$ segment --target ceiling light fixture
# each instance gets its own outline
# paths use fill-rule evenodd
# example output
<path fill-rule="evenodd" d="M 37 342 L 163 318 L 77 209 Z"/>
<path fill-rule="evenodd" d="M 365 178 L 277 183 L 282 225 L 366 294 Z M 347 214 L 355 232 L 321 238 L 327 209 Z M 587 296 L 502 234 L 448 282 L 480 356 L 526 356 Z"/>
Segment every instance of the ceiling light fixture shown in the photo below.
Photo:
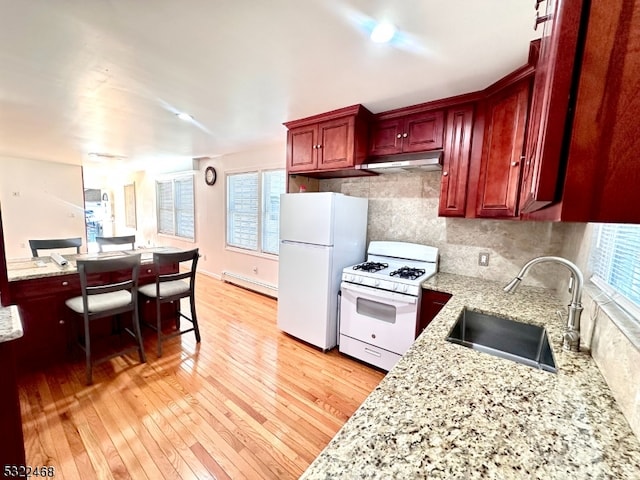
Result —
<path fill-rule="evenodd" d="M 391 41 L 396 34 L 396 30 L 395 26 L 390 23 L 386 22 L 381 22 L 376 25 L 371 32 L 370 37 L 371 40 L 376 43 L 387 43 Z"/>
<path fill-rule="evenodd" d="M 193 116 L 190 115 L 190 114 L 183 112 L 176 114 L 178 118 L 184 121 L 193 121 Z"/>

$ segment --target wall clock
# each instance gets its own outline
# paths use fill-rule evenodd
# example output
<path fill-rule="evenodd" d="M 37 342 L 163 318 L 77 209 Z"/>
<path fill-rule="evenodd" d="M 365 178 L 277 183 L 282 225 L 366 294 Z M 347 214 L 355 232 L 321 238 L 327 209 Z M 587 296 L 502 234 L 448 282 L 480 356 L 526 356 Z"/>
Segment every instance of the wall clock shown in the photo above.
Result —
<path fill-rule="evenodd" d="M 211 166 L 208 166 L 205 171 L 205 180 L 206 184 L 211 186 L 214 185 L 217 179 L 217 174 L 215 168 Z"/>

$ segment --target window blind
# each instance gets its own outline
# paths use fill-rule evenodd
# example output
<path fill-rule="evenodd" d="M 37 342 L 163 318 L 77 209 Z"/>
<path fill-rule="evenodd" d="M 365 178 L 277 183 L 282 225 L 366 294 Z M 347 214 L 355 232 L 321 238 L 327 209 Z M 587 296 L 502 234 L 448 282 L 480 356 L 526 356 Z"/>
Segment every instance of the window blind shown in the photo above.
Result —
<path fill-rule="evenodd" d="M 267 253 L 278 254 L 279 250 L 279 229 L 280 207 L 280 196 L 285 190 L 285 170 L 276 170 L 263 172 L 263 204 L 262 212 L 263 216 L 262 229 L 262 251 Z"/>
<path fill-rule="evenodd" d="M 623 224 L 598 224 L 595 228 L 594 236 L 595 242 L 592 248 L 590 262 L 594 282 L 623 298 L 614 298 L 616 302 L 635 316 L 640 310 L 640 226 Z"/>
<path fill-rule="evenodd" d="M 156 182 L 156 196 L 158 208 L 158 233 L 177 236 L 191 240 L 195 240 L 195 220 L 194 189 L 193 176 L 183 176 Z"/>
<path fill-rule="evenodd" d="M 176 231 L 174 235 L 190 239 L 195 239 L 195 226 L 194 203 L 194 193 L 193 176 L 174 179 L 175 193 L 175 215 Z"/>
<path fill-rule="evenodd" d="M 165 234 L 174 234 L 173 211 L 173 185 L 171 180 L 167 181 L 158 181 L 157 186 L 156 193 L 158 209 L 158 232 Z"/>
<path fill-rule="evenodd" d="M 258 172 L 250 172 L 252 173 L 233 174 L 227 176 L 227 243 L 228 245 L 251 250 L 257 250 L 258 244 Z"/>

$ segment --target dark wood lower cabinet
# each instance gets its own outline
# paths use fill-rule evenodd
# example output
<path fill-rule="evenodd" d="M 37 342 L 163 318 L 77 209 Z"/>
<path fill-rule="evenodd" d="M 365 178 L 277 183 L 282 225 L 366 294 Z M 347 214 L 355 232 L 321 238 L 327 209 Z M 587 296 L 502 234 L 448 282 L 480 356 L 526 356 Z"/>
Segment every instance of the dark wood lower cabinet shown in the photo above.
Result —
<path fill-rule="evenodd" d="M 0 378 L 0 465 L 2 471 L 0 477 L 5 478 L 4 472 L 5 466 L 14 466 L 18 468 L 25 465 L 25 453 L 20 408 L 17 385 L 17 378 L 15 366 L 14 351 L 17 340 L 0 343 L 0 364 L 2 371 Z"/>
<path fill-rule="evenodd" d="M 451 294 L 425 289 L 422 292 L 421 306 L 419 320 L 416 331 L 416 339 L 446 304 L 452 296 Z"/>

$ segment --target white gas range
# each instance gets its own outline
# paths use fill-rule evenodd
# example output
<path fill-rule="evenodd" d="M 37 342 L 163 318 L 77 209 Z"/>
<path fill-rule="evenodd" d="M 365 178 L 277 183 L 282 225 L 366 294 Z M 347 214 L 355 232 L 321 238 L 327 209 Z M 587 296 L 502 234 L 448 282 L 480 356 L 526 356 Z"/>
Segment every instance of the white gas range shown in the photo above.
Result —
<path fill-rule="evenodd" d="M 406 242 L 374 241 L 369 244 L 366 262 L 345 268 L 342 274 L 341 293 L 339 351 L 386 370 L 390 370 L 416 339 L 421 296 L 421 283 L 438 272 L 438 249 L 434 247 Z"/>

